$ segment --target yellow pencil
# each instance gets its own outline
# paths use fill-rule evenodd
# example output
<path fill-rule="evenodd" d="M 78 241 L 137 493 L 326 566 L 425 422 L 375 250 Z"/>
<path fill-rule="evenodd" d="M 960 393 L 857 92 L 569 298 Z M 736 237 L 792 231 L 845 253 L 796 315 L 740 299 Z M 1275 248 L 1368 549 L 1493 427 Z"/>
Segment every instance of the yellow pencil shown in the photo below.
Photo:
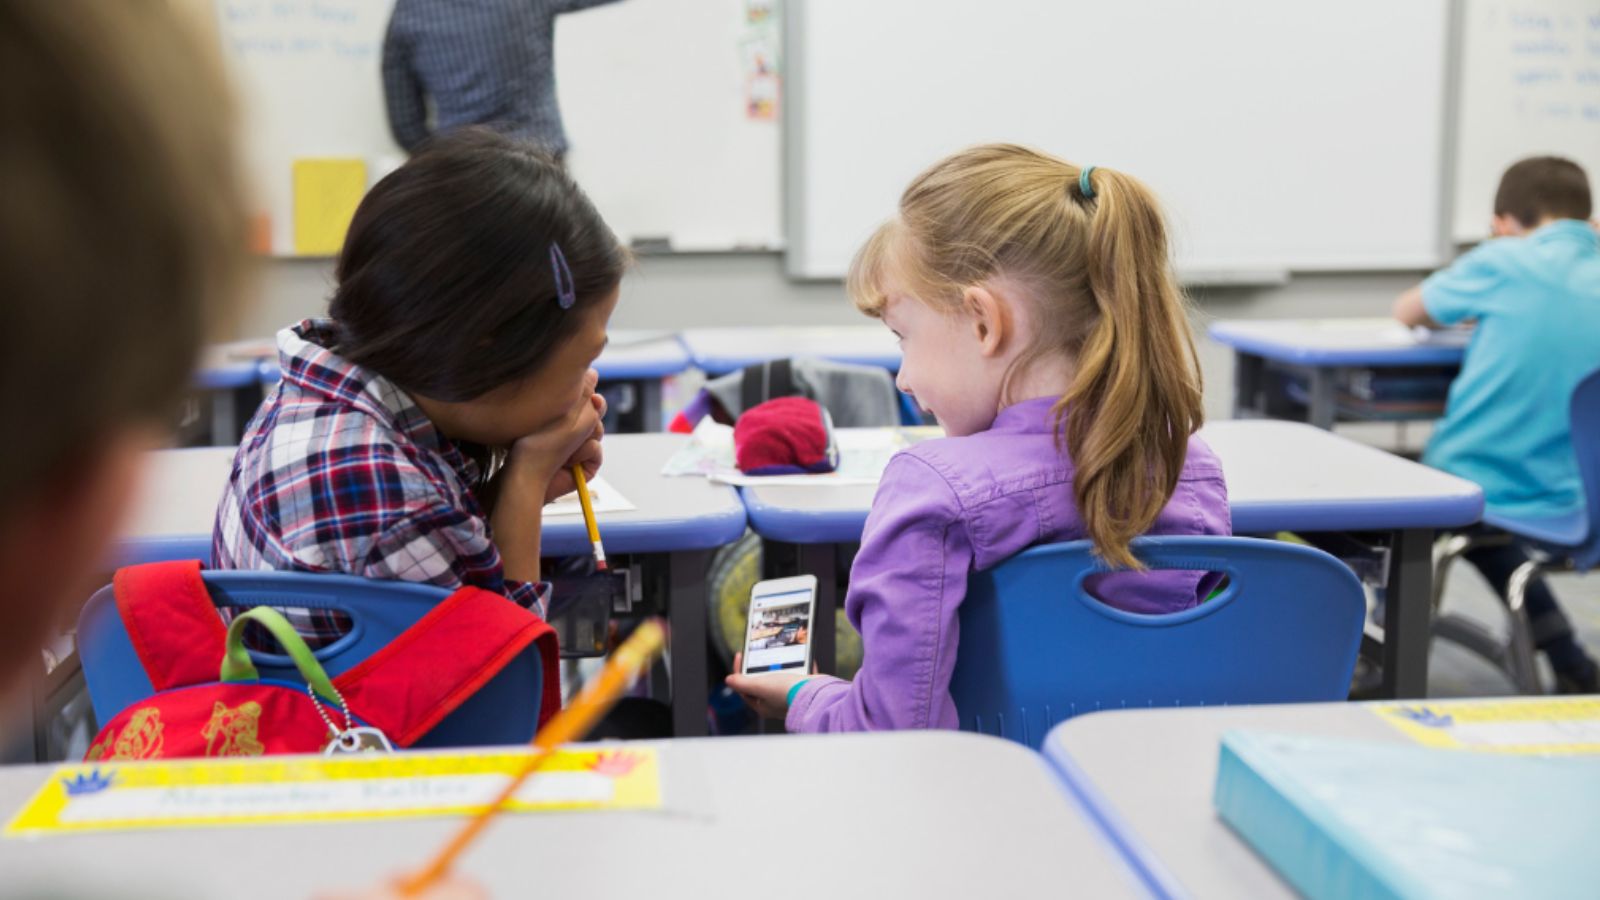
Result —
<path fill-rule="evenodd" d="M 602 544 L 586 478 L 581 465 L 573 465 L 572 470 L 575 485 L 590 540 L 592 544 L 597 571 L 606 571 L 608 567 L 604 549 Z"/>
<path fill-rule="evenodd" d="M 465 824 L 430 863 L 414 875 L 402 880 L 398 886 L 402 896 L 416 896 L 443 877 L 453 862 L 536 770 L 561 746 L 582 738 L 662 651 L 665 640 L 665 630 L 659 619 L 650 619 L 641 624 L 627 640 L 616 649 L 603 669 L 570 704 L 537 733 L 532 743 L 534 750 L 521 770 L 491 803 Z"/>

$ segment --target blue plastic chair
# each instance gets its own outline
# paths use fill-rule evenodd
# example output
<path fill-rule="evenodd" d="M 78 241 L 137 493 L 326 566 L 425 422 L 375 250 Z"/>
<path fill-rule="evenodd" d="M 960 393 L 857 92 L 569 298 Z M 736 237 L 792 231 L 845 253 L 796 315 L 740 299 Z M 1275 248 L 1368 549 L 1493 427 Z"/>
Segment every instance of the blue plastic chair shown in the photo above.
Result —
<path fill-rule="evenodd" d="M 352 576 L 269 571 L 206 571 L 201 573 L 216 606 L 252 607 L 261 605 L 331 609 L 347 613 L 353 622 L 352 632 L 313 652 L 331 677 L 336 677 L 381 648 L 452 593 L 444 588 L 411 583 L 375 581 Z M 412 746 L 419 748 L 527 743 L 536 729 L 542 694 L 541 654 L 531 644 L 491 680 Z M 155 693 L 123 626 L 111 585 L 96 592 L 80 614 L 77 633 L 78 651 L 97 721 L 104 723 L 129 705 Z M 305 683 L 287 655 L 251 652 L 262 678 Z"/>
<path fill-rule="evenodd" d="M 1303 545 L 1239 537 L 1182 536 L 1136 539 L 1133 552 L 1151 568 L 1222 571 L 1228 578 L 1221 592 L 1196 607 L 1172 614 L 1140 615 L 1111 608 L 1087 594 L 1084 581 L 1104 569 L 1087 541 L 1033 547 L 989 570 L 972 574 L 960 612 L 959 650 L 951 686 L 962 729 L 1000 736 L 1037 749 L 1053 725 L 1077 715 L 1106 709 L 1342 700 L 1347 696 L 1363 629 L 1365 596 L 1358 578 L 1332 555 Z"/>
<path fill-rule="evenodd" d="M 1504 671 L 1522 693 L 1543 693 L 1536 664 L 1536 651 L 1524 605 L 1527 588 L 1535 578 L 1549 571 L 1587 572 L 1600 563 L 1600 369 L 1578 382 L 1570 403 L 1571 439 L 1582 483 L 1584 506 L 1562 517 L 1542 518 L 1510 516 L 1490 510 L 1485 513 L 1484 522 L 1501 533 L 1486 535 L 1453 535 L 1441 542 L 1436 555 L 1433 589 L 1434 633 L 1477 653 Z M 1479 546 L 1516 541 L 1529 550 L 1530 560 L 1514 572 L 1508 584 L 1506 602 L 1508 637 L 1500 640 L 1481 624 L 1458 614 L 1439 613 L 1449 568 L 1463 554 Z"/>

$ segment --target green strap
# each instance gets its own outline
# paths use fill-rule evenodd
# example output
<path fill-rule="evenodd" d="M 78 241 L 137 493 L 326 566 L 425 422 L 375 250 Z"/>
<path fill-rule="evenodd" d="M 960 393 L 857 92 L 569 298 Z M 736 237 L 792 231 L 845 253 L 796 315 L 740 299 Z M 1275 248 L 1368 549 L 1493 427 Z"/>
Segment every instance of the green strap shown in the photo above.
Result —
<path fill-rule="evenodd" d="M 220 674 L 222 683 L 259 680 L 259 673 L 242 641 L 243 632 L 247 622 L 255 621 L 268 630 L 287 653 L 308 685 L 320 696 L 331 703 L 339 704 L 342 700 L 321 665 L 303 639 L 281 613 L 270 607 L 255 607 L 236 616 L 228 629 L 225 652 Z"/>

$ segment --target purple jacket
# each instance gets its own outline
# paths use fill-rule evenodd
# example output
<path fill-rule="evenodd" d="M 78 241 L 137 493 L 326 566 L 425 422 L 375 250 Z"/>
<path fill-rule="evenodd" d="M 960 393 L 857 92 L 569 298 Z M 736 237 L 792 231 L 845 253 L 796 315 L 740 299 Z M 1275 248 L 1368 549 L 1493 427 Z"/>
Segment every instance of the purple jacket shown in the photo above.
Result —
<path fill-rule="evenodd" d="M 1051 397 L 1022 402 L 1000 412 L 990 430 L 967 437 L 926 441 L 896 455 L 887 466 L 866 523 L 844 606 L 849 619 L 864 638 L 864 662 L 853 682 L 826 675 L 812 678 L 798 690 L 785 721 L 791 732 L 825 732 L 958 726 L 949 688 L 959 643 L 957 611 L 965 596 L 968 572 L 992 567 L 1032 545 L 1081 539 L 1087 536 L 1072 495 L 1073 463 L 1056 444 L 1050 421 Z M 1231 521 L 1221 464 L 1205 443 L 1193 437 L 1175 493 L 1149 534 L 1231 534 Z M 1096 595 L 1118 608 L 1141 613 L 1173 612 L 1195 606 L 1210 586 L 1201 572 L 1162 571 L 1104 575 L 1090 585 Z"/>

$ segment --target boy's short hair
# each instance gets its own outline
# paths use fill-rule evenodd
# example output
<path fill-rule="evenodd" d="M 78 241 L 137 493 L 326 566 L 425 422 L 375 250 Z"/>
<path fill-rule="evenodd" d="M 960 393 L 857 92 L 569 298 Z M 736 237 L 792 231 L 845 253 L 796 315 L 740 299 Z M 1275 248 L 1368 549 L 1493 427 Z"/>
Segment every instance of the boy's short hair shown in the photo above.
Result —
<path fill-rule="evenodd" d="M 1494 202 L 1494 213 L 1499 216 L 1509 215 L 1526 228 L 1532 228 L 1545 218 L 1588 220 L 1592 214 L 1591 190 L 1584 170 L 1573 161 L 1553 156 L 1542 156 L 1524 159 L 1510 166 L 1502 176 Z"/>
<path fill-rule="evenodd" d="M 52 0 L 0 4 L 0 282 L 0 419 L 7 436 L 0 454 L 0 512 L 120 427 L 165 419 L 191 376 L 200 341 L 221 323 L 211 313 L 233 308 L 246 246 L 247 224 L 235 151 L 234 113 L 215 44 L 165 0 Z"/>

